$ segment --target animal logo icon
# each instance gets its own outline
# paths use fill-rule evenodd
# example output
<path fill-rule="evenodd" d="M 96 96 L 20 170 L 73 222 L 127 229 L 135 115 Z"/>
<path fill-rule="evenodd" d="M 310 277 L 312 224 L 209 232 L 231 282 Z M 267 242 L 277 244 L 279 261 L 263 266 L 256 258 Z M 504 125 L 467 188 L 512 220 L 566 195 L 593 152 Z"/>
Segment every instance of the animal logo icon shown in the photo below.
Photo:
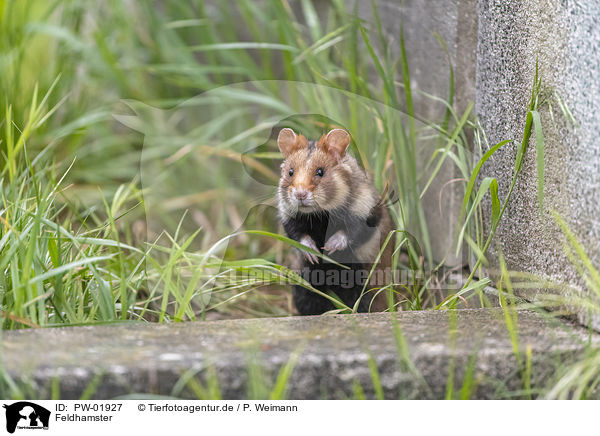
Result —
<path fill-rule="evenodd" d="M 6 416 L 6 428 L 9 433 L 14 433 L 17 427 L 21 428 L 32 429 L 40 428 L 41 429 L 48 429 L 50 416 L 51 412 L 45 408 L 34 403 L 25 401 L 21 401 L 8 405 L 4 405 Z"/>

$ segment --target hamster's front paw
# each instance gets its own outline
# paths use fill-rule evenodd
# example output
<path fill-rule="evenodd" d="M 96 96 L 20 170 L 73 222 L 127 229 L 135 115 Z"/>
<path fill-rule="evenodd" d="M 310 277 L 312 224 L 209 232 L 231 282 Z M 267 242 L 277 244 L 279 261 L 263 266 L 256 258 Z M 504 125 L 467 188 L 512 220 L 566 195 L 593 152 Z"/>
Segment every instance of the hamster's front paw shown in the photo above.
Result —
<path fill-rule="evenodd" d="M 341 230 L 332 235 L 326 242 L 323 248 L 326 251 L 330 254 L 334 253 L 335 251 L 347 249 L 348 245 L 348 238 L 344 232 Z"/>
<path fill-rule="evenodd" d="M 319 251 L 317 246 L 315 242 L 310 236 L 306 235 L 306 236 L 302 237 L 299 242 L 303 245 L 316 251 Z M 303 254 L 306 259 L 312 264 L 318 263 L 318 258 L 316 254 L 305 251 L 303 251 Z"/>

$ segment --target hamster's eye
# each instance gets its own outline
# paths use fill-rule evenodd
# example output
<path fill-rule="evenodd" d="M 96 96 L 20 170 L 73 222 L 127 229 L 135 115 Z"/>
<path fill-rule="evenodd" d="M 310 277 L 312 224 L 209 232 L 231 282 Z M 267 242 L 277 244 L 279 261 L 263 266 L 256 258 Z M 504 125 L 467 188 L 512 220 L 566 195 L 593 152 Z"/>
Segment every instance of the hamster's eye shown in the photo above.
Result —
<path fill-rule="evenodd" d="M 289 176 L 292 177 L 294 173 L 294 172 L 293 168 L 290 168 L 289 172 Z"/>
<path fill-rule="evenodd" d="M 316 175 L 320 177 L 323 177 L 324 176 L 324 172 L 323 168 L 318 168 L 316 172 Z"/>

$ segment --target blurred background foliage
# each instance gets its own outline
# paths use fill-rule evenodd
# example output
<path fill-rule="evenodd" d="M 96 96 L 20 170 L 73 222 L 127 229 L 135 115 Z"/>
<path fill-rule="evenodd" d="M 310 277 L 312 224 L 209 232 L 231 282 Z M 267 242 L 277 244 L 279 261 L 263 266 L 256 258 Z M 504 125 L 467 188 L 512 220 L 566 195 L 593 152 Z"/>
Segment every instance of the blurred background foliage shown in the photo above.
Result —
<path fill-rule="evenodd" d="M 413 110 L 413 88 L 401 34 L 394 37 L 401 50 L 392 50 L 374 9 L 374 23 L 363 22 L 344 1 L 240 1 L 110 0 L 99 2 L 80 0 L 0 0 L 0 145 L 2 165 L 1 301 L 5 327 L 110 322 L 120 319 L 179 320 L 201 317 L 287 315 L 293 311 L 288 291 L 265 281 L 235 281 L 216 277 L 215 262 L 226 257 L 221 270 L 269 269 L 277 278 L 283 271 L 290 242 L 275 236 L 278 231 L 276 216 L 261 212 L 248 215 L 252 203 L 272 205 L 280 158 L 272 138 L 279 126 L 289 125 L 315 136 L 335 125 L 347 128 L 353 134 L 353 149 L 382 192 L 388 185 L 398 199 L 391 209 L 399 229 L 415 236 L 399 238 L 395 262 L 399 268 L 426 273 L 436 269 L 430 247 L 430 233 L 421 200 L 444 160 L 451 159 L 468 181 L 472 160 L 466 138 L 470 113 L 456 114 L 452 106 L 453 84 L 449 82 L 450 100 L 437 102 L 446 108 L 443 120 L 422 120 Z M 403 308 L 417 309 L 441 302 L 427 294 L 433 282 L 421 279 L 396 286 Z M 226 250 L 214 243 L 242 227 L 263 232 L 227 239 Z M 159 176 L 164 169 L 179 176 L 171 187 Z M 476 240 L 478 220 L 472 218 L 467 234 Z M 289 118 L 295 113 L 312 115 Z"/>

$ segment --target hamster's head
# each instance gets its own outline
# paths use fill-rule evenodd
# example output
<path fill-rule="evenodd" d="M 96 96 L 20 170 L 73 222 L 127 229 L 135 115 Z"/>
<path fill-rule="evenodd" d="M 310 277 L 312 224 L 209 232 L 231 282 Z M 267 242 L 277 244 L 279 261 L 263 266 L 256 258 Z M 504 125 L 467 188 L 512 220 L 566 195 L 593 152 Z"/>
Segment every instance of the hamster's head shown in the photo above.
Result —
<path fill-rule="evenodd" d="M 337 209 L 345 204 L 350 191 L 349 185 L 351 181 L 351 166 L 347 164 L 350 157 L 345 154 L 350 141 L 350 135 L 344 129 L 334 129 L 324 135 L 317 141 L 309 141 L 302 135 L 297 135 L 291 128 L 284 128 L 279 133 L 277 143 L 285 159 L 281 166 L 281 174 L 278 191 L 280 211 L 288 215 L 294 215 L 298 212 L 305 213 L 310 213 Z"/>

